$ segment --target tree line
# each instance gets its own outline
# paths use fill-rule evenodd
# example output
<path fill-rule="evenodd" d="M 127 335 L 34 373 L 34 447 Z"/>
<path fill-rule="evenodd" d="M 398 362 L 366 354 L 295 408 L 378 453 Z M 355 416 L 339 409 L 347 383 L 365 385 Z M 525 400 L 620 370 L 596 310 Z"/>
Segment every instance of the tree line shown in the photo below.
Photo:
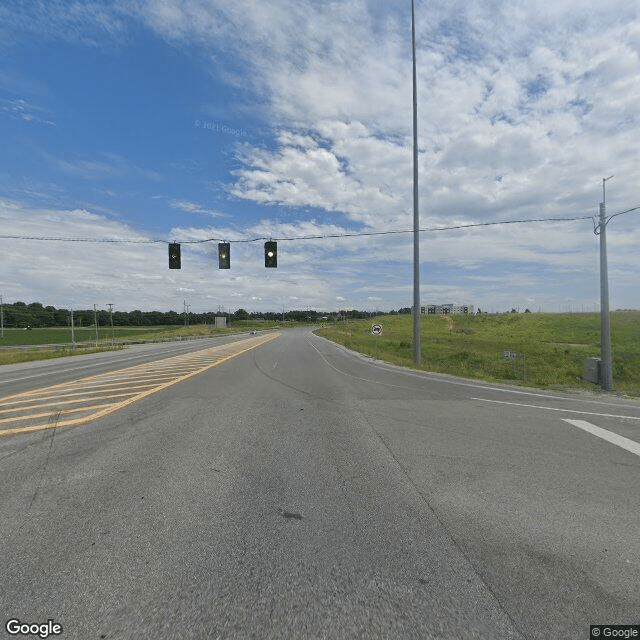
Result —
<path fill-rule="evenodd" d="M 276 321 L 280 320 L 304 322 L 309 321 L 318 321 L 324 318 L 333 319 L 348 317 L 349 319 L 366 318 L 371 314 L 367 311 L 349 310 L 336 313 L 316 310 L 292 310 L 284 312 L 249 312 L 241 308 L 231 314 L 222 312 L 188 313 L 172 311 L 120 311 L 98 310 L 73 310 L 73 320 L 76 327 L 93 326 L 97 319 L 98 326 L 110 326 L 112 321 L 114 326 L 156 326 L 194 324 L 215 324 L 215 316 L 226 316 L 229 321 L 250 320 L 265 320 Z M 43 327 L 56 327 L 71 326 L 71 312 L 67 309 L 58 309 L 52 306 L 45 306 L 36 302 L 28 304 L 19 301 L 11 304 L 4 304 L 2 311 L 4 327 L 12 328 Z M 410 307 L 389 313 L 411 313 Z"/>

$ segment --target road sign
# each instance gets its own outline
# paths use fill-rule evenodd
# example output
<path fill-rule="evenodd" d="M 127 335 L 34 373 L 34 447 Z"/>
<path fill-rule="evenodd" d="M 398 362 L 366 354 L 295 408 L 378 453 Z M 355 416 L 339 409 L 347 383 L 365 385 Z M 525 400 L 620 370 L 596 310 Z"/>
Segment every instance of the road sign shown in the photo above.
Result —
<path fill-rule="evenodd" d="M 371 328 L 371 331 L 372 335 L 378 335 L 382 334 L 383 329 L 381 324 L 373 324 Z"/>

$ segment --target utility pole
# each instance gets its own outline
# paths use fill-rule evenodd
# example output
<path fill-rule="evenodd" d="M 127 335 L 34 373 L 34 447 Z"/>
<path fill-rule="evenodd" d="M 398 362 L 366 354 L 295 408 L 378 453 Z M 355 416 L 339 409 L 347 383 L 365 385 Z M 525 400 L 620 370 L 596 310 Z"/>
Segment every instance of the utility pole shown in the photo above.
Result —
<path fill-rule="evenodd" d="M 70 311 L 71 319 L 71 332 L 72 344 L 72 348 L 75 348 L 74 328 L 74 323 L 73 308 L 71 308 L 71 313 Z"/>
<path fill-rule="evenodd" d="M 0 337 L 4 338 L 4 326 L 3 307 L 3 302 L 1 294 L 0 297 Z"/>
<path fill-rule="evenodd" d="M 420 297 L 420 285 L 419 280 L 420 274 L 419 251 L 419 207 L 418 184 L 418 147 L 417 124 L 417 90 L 416 67 L 415 23 L 414 0 L 412 0 L 411 8 L 412 14 L 412 48 L 413 70 L 413 219 L 414 223 L 413 234 L 413 327 L 414 363 L 420 363 L 421 359 L 420 340 L 420 322 L 421 318 Z"/>
<path fill-rule="evenodd" d="M 183 300 L 184 310 L 184 326 L 187 327 L 188 323 L 188 312 L 189 310 L 191 305 L 187 305 L 185 300 Z"/>
<path fill-rule="evenodd" d="M 600 286 L 601 308 L 601 362 L 600 379 L 601 389 L 609 391 L 612 389 L 612 362 L 610 328 L 608 277 L 606 242 L 606 226 L 608 222 L 606 218 L 606 208 L 605 185 L 606 181 L 614 177 L 610 176 L 602 179 L 603 198 L 599 208 L 599 224 L 598 226 L 600 238 Z"/>
<path fill-rule="evenodd" d="M 112 332 L 112 347 L 114 343 L 114 334 L 113 317 L 112 312 L 114 304 L 112 303 L 108 303 L 107 306 L 109 306 L 110 316 L 110 321 Z"/>
<path fill-rule="evenodd" d="M 94 322 L 95 326 L 96 342 L 96 348 L 98 345 L 98 332 L 97 313 L 97 304 L 94 303 Z"/>

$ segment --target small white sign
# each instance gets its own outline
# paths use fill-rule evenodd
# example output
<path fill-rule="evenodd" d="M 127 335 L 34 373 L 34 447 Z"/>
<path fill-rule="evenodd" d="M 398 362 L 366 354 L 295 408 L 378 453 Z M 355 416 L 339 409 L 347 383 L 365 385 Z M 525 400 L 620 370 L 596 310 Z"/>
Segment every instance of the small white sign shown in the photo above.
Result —
<path fill-rule="evenodd" d="M 379 335 L 381 334 L 383 329 L 381 324 L 373 324 L 371 328 L 371 331 L 372 335 Z"/>

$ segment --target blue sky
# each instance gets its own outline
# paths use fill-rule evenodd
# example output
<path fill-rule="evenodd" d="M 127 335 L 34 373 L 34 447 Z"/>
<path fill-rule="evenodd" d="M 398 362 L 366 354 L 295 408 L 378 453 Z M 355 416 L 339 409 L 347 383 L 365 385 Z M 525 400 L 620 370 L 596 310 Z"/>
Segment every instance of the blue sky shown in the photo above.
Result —
<path fill-rule="evenodd" d="M 181 309 L 185 299 L 193 310 L 311 308 L 395 309 L 412 305 L 411 234 L 280 241 L 278 270 L 264 270 L 261 243 L 240 240 L 402 230 L 412 228 L 412 172 L 410 2 L 355 1 L 349 2 L 182 0 L 48 2 L 4 2 L 0 8 L 0 206 L 1 235 L 136 240 L 122 244 L 0 239 L 4 258 L 0 278 L 2 299 L 80 308 L 113 304 L 121 310 Z M 417 2 L 416 9 L 419 103 L 421 227 L 428 228 L 515 219 L 596 216 L 602 196 L 601 178 L 615 174 L 606 186 L 609 213 L 640 205 L 640 23 L 635 2 L 614 0 L 605 6 L 586 0 L 547 2 Z M 598 243 L 590 220 L 498 226 L 421 233 L 421 303 L 472 304 L 485 310 L 593 311 L 599 304 Z M 615 218 L 608 229 L 611 308 L 638 308 L 640 215 L 633 213 Z M 231 241 L 232 270 L 217 270 L 217 242 L 186 243 L 210 238 Z M 183 241 L 183 269 L 168 270 L 166 244 L 141 241 Z"/>

